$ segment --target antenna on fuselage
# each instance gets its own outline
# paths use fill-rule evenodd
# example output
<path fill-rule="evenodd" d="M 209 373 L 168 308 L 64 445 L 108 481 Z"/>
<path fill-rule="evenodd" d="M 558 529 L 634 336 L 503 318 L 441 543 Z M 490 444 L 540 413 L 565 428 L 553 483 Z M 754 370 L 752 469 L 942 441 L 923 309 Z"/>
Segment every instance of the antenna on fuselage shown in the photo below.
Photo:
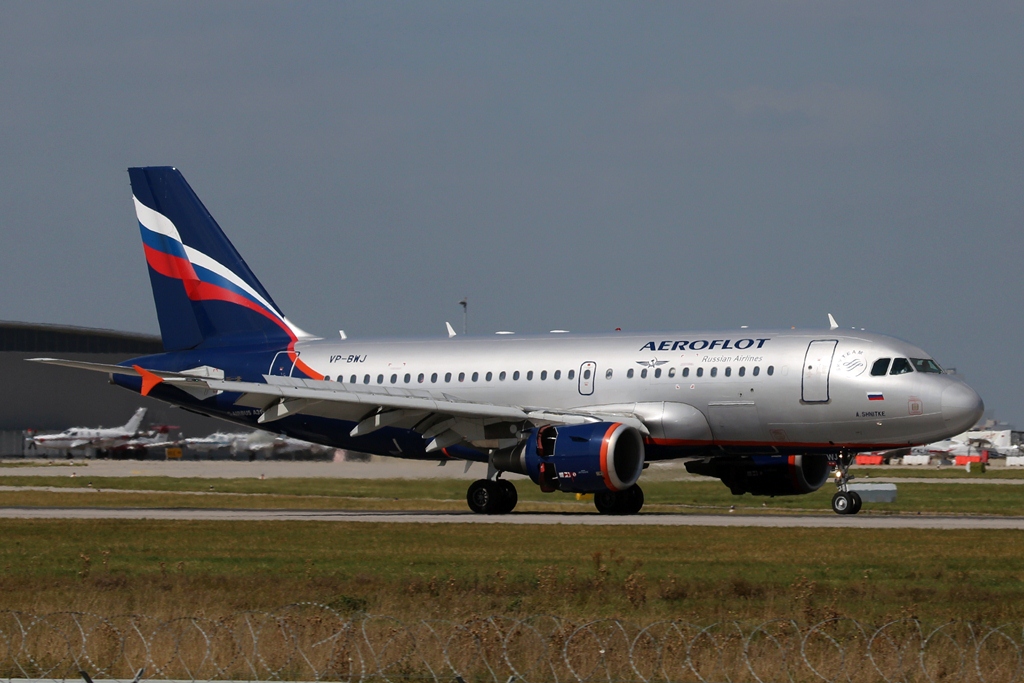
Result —
<path fill-rule="evenodd" d="M 446 326 L 449 338 L 452 338 L 456 336 L 456 333 L 454 329 L 449 322 L 446 321 Z"/>
<path fill-rule="evenodd" d="M 830 330 L 834 330 L 838 329 L 839 325 L 838 324 L 830 312 L 828 315 L 828 317 L 830 325 Z"/>

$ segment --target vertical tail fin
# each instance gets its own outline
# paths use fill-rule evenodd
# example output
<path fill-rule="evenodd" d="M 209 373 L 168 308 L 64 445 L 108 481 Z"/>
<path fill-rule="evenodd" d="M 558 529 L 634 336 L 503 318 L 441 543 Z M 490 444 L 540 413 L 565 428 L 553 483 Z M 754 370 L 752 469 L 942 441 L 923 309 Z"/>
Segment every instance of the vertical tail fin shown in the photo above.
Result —
<path fill-rule="evenodd" d="M 127 432 L 132 435 L 136 434 L 140 427 L 147 410 L 146 408 L 139 408 L 124 427 Z"/>
<path fill-rule="evenodd" d="M 176 351 L 201 347 L 272 342 L 284 345 L 309 336 L 290 323 L 235 249 L 179 171 L 172 167 L 129 168 L 129 174 L 165 350 Z"/>

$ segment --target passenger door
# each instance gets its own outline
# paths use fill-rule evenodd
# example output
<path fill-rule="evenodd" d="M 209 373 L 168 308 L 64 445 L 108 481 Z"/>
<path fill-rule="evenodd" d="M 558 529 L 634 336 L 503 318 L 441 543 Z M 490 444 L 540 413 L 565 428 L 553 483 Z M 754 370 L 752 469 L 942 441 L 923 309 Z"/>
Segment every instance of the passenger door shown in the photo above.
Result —
<path fill-rule="evenodd" d="M 580 367 L 578 385 L 580 395 L 588 396 L 594 394 L 594 386 L 596 378 L 597 367 L 595 362 L 587 362 L 583 363 Z"/>
<path fill-rule="evenodd" d="M 838 340 L 816 340 L 809 343 L 805 356 L 802 373 L 802 401 L 806 403 L 823 403 L 829 401 L 829 376 L 834 353 Z"/>

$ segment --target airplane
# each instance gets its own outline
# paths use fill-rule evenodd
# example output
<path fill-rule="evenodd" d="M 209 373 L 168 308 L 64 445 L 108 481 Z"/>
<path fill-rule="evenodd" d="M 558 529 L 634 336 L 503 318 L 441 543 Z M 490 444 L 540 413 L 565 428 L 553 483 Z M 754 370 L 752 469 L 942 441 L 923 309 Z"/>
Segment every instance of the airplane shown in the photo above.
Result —
<path fill-rule="evenodd" d="M 147 409 L 139 408 L 124 426 L 109 428 L 93 428 L 75 427 L 56 434 L 42 435 L 36 435 L 29 438 L 29 446 L 68 451 L 89 448 L 94 448 L 102 450 L 126 447 L 135 441 Z"/>
<path fill-rule="evenodd" d="M 263 431 L 253 431 L 242 433 L 217 432 L 205 437 L 193 437 L 182 440 L 178 444 L 199 452 L 208 452 L 220 449 L 228 449 L 232 454 L 269 452 L 275 455 L 291 454 L 304 451 L 320 454 L 335 449 L 318 444 L 273 434 Z"/>
<path fill-rule="evenodd" d="M 943 370 L 924 350 L 896 338 L 862 331 L 840 331 L 831 314 L 829 330 L 759 330 L 584 334 L 457 336 L 449 323 L 447 338 L 386 340 L 322 339 L 305 332 L 285 317 L 178 170 L 172 167 L 129 168 L 131 187 L 165 351 L 114 365 L 48 358 L 36 361 L 108 373 L 113 384 L 199 413 L 331 447 L 402 458 L 486 462 L 489 474 L 469 486 L 466 503 L 477 514 L 502 514 L 512 512 L 519 496 L 505 473 L 526 475 L 545 492 L 591 493 L 601 514 L 635 514 L 645 501 L 638 482 L 648 462 L 684 458 L 687 471 L 719 478 L 734 494 L 787 495 L 813 493 L 835 473 L 834 512 L 855 515 L 863 501 L 849 486 L 849 467 L 857 452 L 903 448 L 944 439 L 969 428 L 983 415 L 983 400 L 967 383 Z"/>

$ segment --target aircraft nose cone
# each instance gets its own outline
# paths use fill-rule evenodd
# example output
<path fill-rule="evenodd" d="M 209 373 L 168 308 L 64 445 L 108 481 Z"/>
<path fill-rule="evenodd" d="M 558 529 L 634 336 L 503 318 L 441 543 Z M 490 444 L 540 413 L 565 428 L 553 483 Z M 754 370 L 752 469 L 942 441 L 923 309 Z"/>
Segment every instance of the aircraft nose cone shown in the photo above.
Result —
<path fill-rule="evenodd" d="M 946 427 L 958 434 L 974 426 L 983 414 L 984 406 L 982 399 L 972 388 L 962 383 L 955 383 L 945 388 L 941 396 L 941 411 Z"/>

